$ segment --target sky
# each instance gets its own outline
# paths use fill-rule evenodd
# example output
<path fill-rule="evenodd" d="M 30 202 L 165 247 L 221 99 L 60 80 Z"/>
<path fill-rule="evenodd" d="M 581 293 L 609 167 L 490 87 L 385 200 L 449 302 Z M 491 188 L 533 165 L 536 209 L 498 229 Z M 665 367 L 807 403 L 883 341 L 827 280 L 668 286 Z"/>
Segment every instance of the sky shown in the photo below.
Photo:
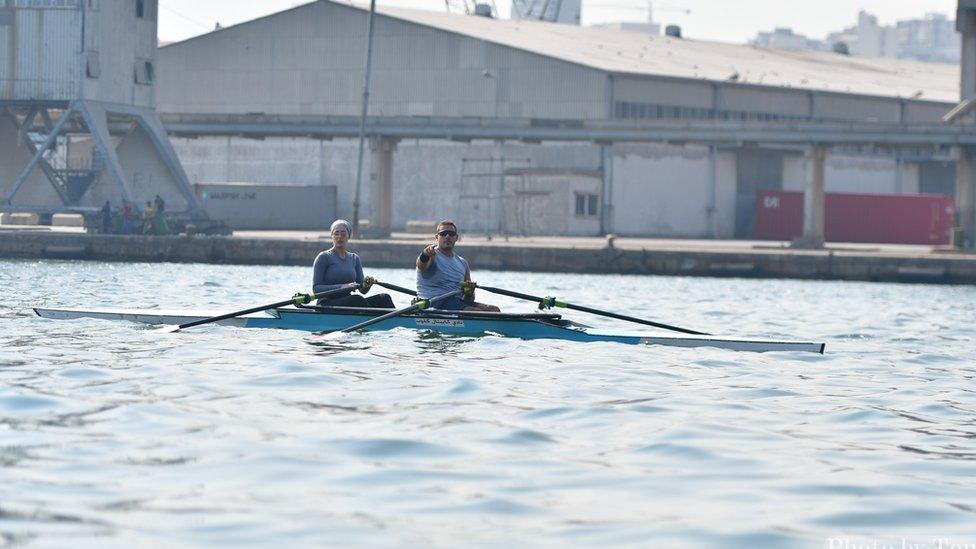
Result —
<path fill-rule="evenodd" d="M 957 1 L 951 0 L 655 0 L 653 4 L 654 20 L 664 24 L 679 24 L 687 38 L 725 42 L 744 43 L 754 38 L 758 32 L 772 30 L 777 27 L 788 27 L 811 38 L 824 38 L 827 34 L 856 24 L 857 14 L 862 9 L 877 16 L 880 24 L 889 25 L 899 20 L 919 18 L 930 12 L 943 13 L 953 20 Z M 218 22 L 223 26 L 228 26 L 304 4 L 306 0 L 160 0 L 158 35 L 163 42 L 179 41 L 211 31 Z M 583 25 L 616 21 L 646 21 L 648 0 L 583 0 L 582 21 Z M 403 7 L 445 11 L 444 0 L 376 0 L 379 6 Z M 495 0 L 500 12 L 507 16 L 510 0 Z"/>

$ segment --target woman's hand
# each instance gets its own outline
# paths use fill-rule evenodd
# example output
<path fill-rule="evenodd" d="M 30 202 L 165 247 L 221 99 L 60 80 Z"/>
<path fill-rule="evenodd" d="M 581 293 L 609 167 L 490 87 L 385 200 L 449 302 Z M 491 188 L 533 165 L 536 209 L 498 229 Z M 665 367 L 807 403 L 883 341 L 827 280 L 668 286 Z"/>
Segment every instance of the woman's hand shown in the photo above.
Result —
<path fill-rule="evenodd" d="M 374 283 L 376 282 L 374 277 L 369 276 L 365 276 L 363 282 L 359 286 L 359 291 L 362 295 L 368 293 Z"/>

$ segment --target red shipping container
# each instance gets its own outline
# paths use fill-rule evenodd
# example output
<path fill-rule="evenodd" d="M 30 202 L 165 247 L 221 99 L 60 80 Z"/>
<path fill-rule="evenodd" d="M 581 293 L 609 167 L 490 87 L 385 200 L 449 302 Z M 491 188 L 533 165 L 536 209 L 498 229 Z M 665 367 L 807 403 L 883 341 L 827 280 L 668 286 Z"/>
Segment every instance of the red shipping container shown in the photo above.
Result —
<path fill-rule="evenodd" d="M 939 195 L 911 195 L 827 193 L 825 197 L 825 240 L 837 242 L 890 243 L 935 245 L 948 244 L 953 223 L 954 203 L 952 198 Z M 755 227 L 755 237 L 759 239 L 778 240 L 790 240 L 803 234 L 803 192 L 762 190 L 757 192 Z"/>

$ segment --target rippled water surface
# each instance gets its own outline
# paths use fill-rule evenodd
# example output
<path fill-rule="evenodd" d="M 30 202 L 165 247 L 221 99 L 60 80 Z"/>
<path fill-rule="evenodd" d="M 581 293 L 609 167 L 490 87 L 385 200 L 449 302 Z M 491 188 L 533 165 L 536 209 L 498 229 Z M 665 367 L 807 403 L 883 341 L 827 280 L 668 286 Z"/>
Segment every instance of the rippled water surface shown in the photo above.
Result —
<path fill-rule="evenodd" d="M 448 338 L 405 330 L 349 336 L 337 344 L 305 332 L 203 327 L 172 335 L 129 322 L 47 320 L 33 316 L 31 306 L 192 308 L 227 311 L 284 299 L 309 285 L 307 268 L 0 260 L 0 544 L 62 546 L 339 544 L 410 546 L 502 545 L 647 546 L 822 546 L 831 539 L 949 539 L 976 544 L 976 288 L 827 282 L 479 272 L 480 283 L 550 295 L 716 333 L 745 336 L 793 336 L 827 342 L 827 354 L 735 352 L 499 338 Z M 377 278 L 410 286 L 412 270 L 375 270 Z M 497 296 L 478 295 L 509 310 L 530 311 L 532 305 Z M 629 329 L 629 325 L 570 312 L 567 316 L 601 327 Z"/>

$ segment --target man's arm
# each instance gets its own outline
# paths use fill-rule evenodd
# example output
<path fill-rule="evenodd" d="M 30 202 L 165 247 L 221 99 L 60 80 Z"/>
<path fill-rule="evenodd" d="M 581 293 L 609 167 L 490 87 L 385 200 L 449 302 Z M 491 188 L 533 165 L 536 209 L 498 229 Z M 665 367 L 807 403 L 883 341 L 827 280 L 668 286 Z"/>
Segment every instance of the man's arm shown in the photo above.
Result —
<path fill-rule="evenodd" d="M 420 253 L 415 262 L 416 268 L 422 272 L 426 272 L 430 267 L 434 255 L 437 253 L 435 245 L 429 245 Z"/>

